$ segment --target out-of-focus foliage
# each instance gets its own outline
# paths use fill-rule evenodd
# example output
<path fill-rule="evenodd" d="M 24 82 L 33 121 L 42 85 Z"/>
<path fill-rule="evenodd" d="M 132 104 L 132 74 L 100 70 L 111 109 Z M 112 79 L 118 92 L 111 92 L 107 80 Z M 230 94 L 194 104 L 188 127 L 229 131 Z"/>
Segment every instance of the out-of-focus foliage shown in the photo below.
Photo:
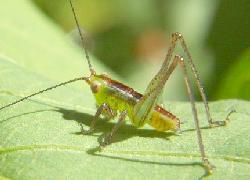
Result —
<path fill-rule="evenodd" d="M 250 5 L 249 0 L 242 0 L 238 1 L 230 0 L 223 0 L 220 5 L 217 11 L 216 15 L 212 24 L 210 34 L 208 38 L 209 45 L 216 58 L 216 66 L 214 66 L 213 73 L 211 77 L 211 84 L 210 88 L 214 99 L 223 98 L 242 98 L 250 100 L 250 53 L 245 53 L 250 47 Z"/>
<path fill-rule="evenodd" d="M 125 78 L 136 89 L 140 91 L 144 90 L 147 84 L 159 68 L 166 53 L 169 45 L 170 36 L 171 32 L 179 31 L 184 35 L 202 78 L 203 83 L 208 91 L 208 96 L 212 99 L 227 98 L 233 96 L 227 96 L 227 89 L 218 89 L 218 87 L 223 87 L 223 82 L 226 76 L 230 76 L 230 70 L 237 62 L 246 48 L 250 47 L 250 8 L 248 0 L 237 1 L 231 0 L 214 0 L 208 1 L 192 0 L 186 1 L 178 0 L 174 1 L 166 0 L 157 0 L 153 1 L 149 0 L 141 1 L 125 0 L 73 0 L 82 28 L 91 35 L 93 43 L 91 53 L 98 57 L 102 62 L 110 67 L 116 72 Z M 57 22 L 62 25 L 68 33 L 75 28 L 75 23 L 67 0 L 52 0 L 48 1 L 40 0 L 34 0 L 37 4 L 42 9 Z M 186 95 L 185 88 L 183 85 L 182 75 L 178 69 L 168 83 L 166 95 L 167 99 L 185 99 Z M 250 99 L 250 94 L 242 96 L 239 86 L 235 98 L 241 98 Z M 179 47 L 177 52 L 183 54 Z M 241 81 L 238 77 L 236 81 Z M 238 82 L 232 82 L 233 85 Z"/>
<path fill-rule="evenodd" d="M 236 97 L 244 99 L 250 99 L 250 49 L 248 49 L 237 61 L 233 66 L 230 66 L 229 70 L 224 73 L 228 75 L 224 77 L 222 82 L 219 84 L 218 89 L 216 96 L 218 98 L 234 98 Z"/>

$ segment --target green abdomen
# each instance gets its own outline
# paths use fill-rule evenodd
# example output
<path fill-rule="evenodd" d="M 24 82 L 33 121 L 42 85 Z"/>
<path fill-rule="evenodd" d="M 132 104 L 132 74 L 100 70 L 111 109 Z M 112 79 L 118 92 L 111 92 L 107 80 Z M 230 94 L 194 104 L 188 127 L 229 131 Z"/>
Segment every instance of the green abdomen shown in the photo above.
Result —
<path fill-rule="evenodd" d="M 145 124 L 139 124 L 133 117 L 133 111 L 134 107 L 143 95 L 135 91 L 131 88 L 125 85 L 113 80 L 109 78 L 104 75 L 96 75 L 91 82 L 91 88 L 96 100 L 97 105 L 99 106 L 105 103 L 113 110 L 116 114 L 120 112 L 127 111 L 129 119 L 130 119 L 133 125 L 138 126 L 142 126 Z M 156 106 L 153 111 L 151 115 L 145 123 L 147 123 L 156 129 L 161 131 L 172 130 L 178 129 L 180 124 L 178 118 L 177 118 L 169 112 L 159 106 Z"/>
<path fill-rule="evenodd" d="M 134 106 L 138 100 L 132 95 L 127 91 L 125 89 L 121 89 L 116 86 L 115 87 L 113 83 L 111 86 L 109 85 L 102 88 L 99 92 L 94 94 L 96 99 L 97 105 L 99 106 L 103 104 L 104 103 L 108 104 L 111 109 L 118 112 L 127 111 L 128 115 L 131 120 L 132 116 L 132 111 Z"/>

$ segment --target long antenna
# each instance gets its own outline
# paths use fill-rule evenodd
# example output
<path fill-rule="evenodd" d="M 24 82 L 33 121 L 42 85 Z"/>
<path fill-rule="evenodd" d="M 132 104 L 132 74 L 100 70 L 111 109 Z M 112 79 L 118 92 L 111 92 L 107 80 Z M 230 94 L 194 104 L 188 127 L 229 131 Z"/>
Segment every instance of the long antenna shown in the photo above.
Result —
<path fill-rule="evenodd" d="M 53 86 L 39 91 L 28 96 L 22 98 L 18 100 L 8 104 L 4 106 L 0 107 L 0 111 L 6 108 L 18 103 L 28 99 L 29 98 L 34 96 L 45 92 L 51 90 L 60 86 L 64 86 L 65 85 L 76 81 L 83 80 L 88 81 L 88 78 L 84 77 L 79 77 L 81 78 L 77 78 L 64 82 Z"/>
<path fill-rule="evenodd" d="M 81 78 L 77 78 L 64 82 L 61 83 L 50 87 L 39 91 L 32 94 L 24 97 L 20 99 L 8 104 L 1 107 L 0 106 L 0 111 L 6 108 L 21 102 L 27 100 L 29 98 L 45 92 L 56 88 L 60 86 L 63 86 L 70 83 L 81 80 L 84 80 L 89 83 L 89 78 L 87 77 L 79 77 Z M 69 0 L 70 4 L 74 17 L 77 27 L 78 30 L 81 38 L 82 46 L 83 49 L 85 53 L 89 68 L 91 74 L 95 74 L 95 72 L 91 65 L 90 60 L 88 53 L 88 52 L 85 45 L 83 36 L 81 31 L 80 28 L 76 15 L 73 5 L 71 0 Z"/>
<path fill-rule="evenodd" d="M 95 72 L 91 64 L 88 52 L 86 47 L 86 43 L 85 45 L 84 40 L 82 32 L 80 28 L 80 25 L 79 25 L 77 17 L 75 11 L 74 7 L 72 3 L 72 0 L 69 0 L 69 1 L 72 11 L 75 21 L 75 22 L 77 26 L 78 31 L 80 36 L 81 41 L 83 50 L 85 53 L 86 58 L 88 63 L 89 69 L 91 73 L 91 74 L 95 74 Z"/>

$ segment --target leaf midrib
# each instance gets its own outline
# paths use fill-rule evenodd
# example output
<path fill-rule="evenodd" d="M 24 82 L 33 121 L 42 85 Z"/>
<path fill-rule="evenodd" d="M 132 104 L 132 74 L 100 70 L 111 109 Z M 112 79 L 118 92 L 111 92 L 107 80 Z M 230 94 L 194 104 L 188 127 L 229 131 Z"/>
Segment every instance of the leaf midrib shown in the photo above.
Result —
<path fill-rule="evenodd" d="M 86 153 L 86 149 L 83 148 L 79 146 L 71 146 L 59 144 L 49 144 L 45 145 L 36 145 L 16 146 L 12 146 L 1 148 L 0 149 L 0 155 L 7 154 L 20 151 L 33 151 L 37 149 L 38 150 L 56 151 L 60 150 L 72 152 L 82 152 Z M 125 150 L 127 151 L 121 150 L 106 150 L 103 152 L 121 155 L 127 155 L 146 156 L 150 156 L 171 157 L 176 157 L 187 158 L 189 159 L 195 157 L 200 157 L 200 154 L 196 153 L 177 153 L 162 151 L 131 151 Z M 245 158 L 234 156 L 208 155 L 209 158 L 216 159 L 233 162 L 236 163 L 250 164 L 250 160 L 249 158 Z"/>

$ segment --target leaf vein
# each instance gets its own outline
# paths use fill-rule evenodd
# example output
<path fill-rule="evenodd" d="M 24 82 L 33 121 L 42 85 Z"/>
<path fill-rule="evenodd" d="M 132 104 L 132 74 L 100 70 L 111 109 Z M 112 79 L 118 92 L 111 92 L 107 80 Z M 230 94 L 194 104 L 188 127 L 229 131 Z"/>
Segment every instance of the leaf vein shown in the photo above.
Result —
<path fill-rule="evenodd" d="M 20 146 L 10 147 L 0 148 L 0 155 L 19 151 L 24 151 L 28 150 L 32 151 L 36 149 L 41 150 L 63 150 L 81 152 L 86 152 L 86 149 L 81 148 L 83 147 L 54 144 L 49 144 L 47 145 L 36 145 Z M 191 153 L 178 153 L 180 152 L 175 153 L 171 152 L 151 151 L 129 151 L 109 150 L 105 150 L 104 152 L 115 154 L 128 155 L 132 155 L 143 156 L 148 155 L 155 156 L 159 156 L 172 157 L 170 156 L 179 157 L 189 158 L 196 157 L 200 157 L 200 155 L 199 154 Z M 250 164 L 250 159 L 248 158 L 237 157 L 233 156 L 217 155 L 209 155 L 207 156 L 213 159 L 219 159 L 236 163 L 239 163 Z"/>

